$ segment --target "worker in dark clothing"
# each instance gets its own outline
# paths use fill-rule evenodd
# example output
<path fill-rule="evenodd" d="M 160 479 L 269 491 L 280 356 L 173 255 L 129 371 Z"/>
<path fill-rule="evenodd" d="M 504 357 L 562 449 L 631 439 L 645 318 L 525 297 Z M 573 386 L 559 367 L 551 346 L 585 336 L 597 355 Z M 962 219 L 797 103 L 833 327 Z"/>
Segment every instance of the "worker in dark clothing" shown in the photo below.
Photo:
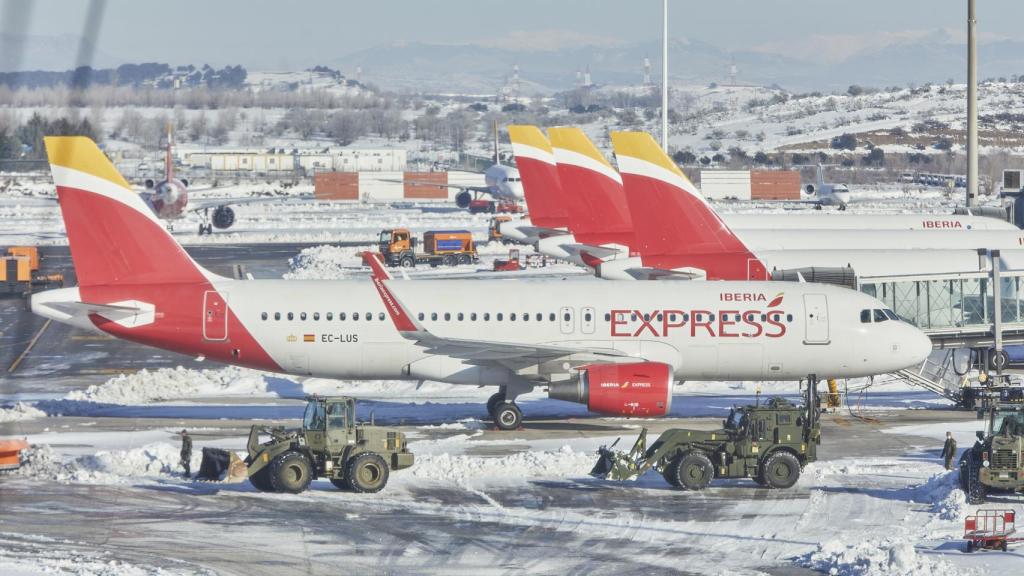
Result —
<path fill-rule="evenodd" d="M 186 430 L 182 430 L 180 434 L 182 438 L 182 443 L 180 455 L 181 459 L 181 464 L 184 469 L 184 474 L 185 478 L 190 478 L 191 474 L 190 469 L 190 462 L 192 454 L 192 446 L 193 448 L 192 440 Z"/>
<path fill-rule="evenodd" d="M 957 450 L 957 445 L 955 440 L 953 437 L 951 432 L 947 432 L 946 438 L 942 452 L 942 456 L 944 459 L 945 468 L 948 470 L 952 470 L 952 462 Z"/>

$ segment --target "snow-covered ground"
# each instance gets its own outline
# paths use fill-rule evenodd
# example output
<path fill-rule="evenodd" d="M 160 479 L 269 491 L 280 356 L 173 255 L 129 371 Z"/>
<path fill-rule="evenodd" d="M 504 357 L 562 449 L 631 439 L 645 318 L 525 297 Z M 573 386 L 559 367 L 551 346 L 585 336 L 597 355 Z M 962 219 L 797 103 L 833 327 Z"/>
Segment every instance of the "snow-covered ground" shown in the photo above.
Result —
<path fill-rule="evenodd" d="M 624 538 L 647 547 L 666 538 L 703 551 L 685 556 L 689 570 L 701 573 L 755 573 L 765 565 L 793 565 L 838 575 L 983 574 L 1015 567 L 1022 560 L 1019 552 L 964 555 L 960 541 L 963 517 L 979 508 L 967 505 L 953 473 L 942 470 L 936 451 L 946 430 L 952 430 L 965 448 L 977 422 L 943 410 L 949 404 L 895 382 L 858 380 L 845 383 L 851 412 L 868 409 L 886 424 L 859 424 L 856 433 L 876 436 L 843 438 L 850 424 L 846 409 L 826 418 L 827 431 L 819 462 L 808 465 L 796 489 L 766 495 L 749 482 L 721 481 L 703 494 L 672 492 L 656 472 L 622 486 L 589 478 L 597 447 L 621 437 L 627 446 L 640 426 L 665 425 L 660 420 L 593 418 L 580 406 L 546 399 L 541 390 L 520 399 L 527 417 L 568 422 L 567 427 L 540 428 L 531 434 L 496 434 L 484 420 L 482 404 L 494 390 L 429 382 L 350 382 L 315 378 L 295 379 L 239 368 L 199 370 L 175 368 L 120 375 L 59 398 L 25 399 L 0 413 L 9 431 L 22 430 L 33 447 L 9 486 L 58 485 L 108 487 L 134 499 L 136 491 L 155 490 L 200 495 L 209 489 L 180 475 L 177 431 L 188 428 L 196 443 L 191 464 L 195 471 L 205 445 L 244 451 L 243 427 L 256 418 L 298 421 L 305 393 L 348 394 L 361 398 L 359 417 L 404 427 L 417 460 L 413 469 L 394 473 L 385 495 L 370 497 L 336 491 L 322 480 L 302 496 L 263 495 L 246 484 L 222 485 L 216 499 L 257 498 L 275 507 L 279 502 L 345 508 L 352 517 L 400 513 L 558 535 L 570 542 Z M 69 541 L 49 546 L 31 539 L 44 536 L 15 532 L 0 536 L 0 561 L 14 574 L 30 573 L 33 567 L 66 574 L 187 573 L 192 567 L 161 563 L 159 568 Z M 672 418 L 721 417 L 733 404 L 754 402 L 756 393 L 798 395 L 795 384 L 740 382 L 684 383 L 676 388 Z M 644 504 L 654 498 L 655 510 L 683 506 L 707 508 L 715 522 L 696 514 L 655 513 Z M 649 570 L 675 570 L 667 557 L 651 557 Z M 889 446 L 885 456 L 860 442 Z M 603 494 L 595 500 L 575 501 L 593 490 Z M 553 561 L 539 572 L 550 573 L 560 564 Z M 899 414 L 917 415 L 901 425 Z M 537 499 L 546 505 L 524 505 Z M 742 554 L 732 549 L 742 541 Z"/>

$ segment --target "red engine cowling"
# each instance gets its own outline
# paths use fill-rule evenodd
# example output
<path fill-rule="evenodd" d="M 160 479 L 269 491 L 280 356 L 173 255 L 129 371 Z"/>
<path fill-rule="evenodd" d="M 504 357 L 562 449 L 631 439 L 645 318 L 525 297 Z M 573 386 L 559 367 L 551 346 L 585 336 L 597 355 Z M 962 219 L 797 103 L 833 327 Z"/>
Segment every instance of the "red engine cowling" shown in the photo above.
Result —
<path fill-rule="evenodd" d="M 549 397 L 556 399 L 585 404 L 590 411 L 609 415 L 658 417 L 666 415 L 671 408 L 673 373 L 672 367 L 667 364 L 656 362 L 598 364 L 581 367 L 578 381 L 553 383 L 549 388 Z"/>

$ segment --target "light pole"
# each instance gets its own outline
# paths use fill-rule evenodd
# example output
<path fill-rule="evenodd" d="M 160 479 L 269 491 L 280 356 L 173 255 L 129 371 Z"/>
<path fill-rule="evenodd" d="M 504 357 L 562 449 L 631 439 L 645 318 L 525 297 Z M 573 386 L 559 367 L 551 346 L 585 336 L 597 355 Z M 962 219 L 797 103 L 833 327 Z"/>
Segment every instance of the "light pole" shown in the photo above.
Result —
<path fill-rule="evenodd" d="M 668 153 L 668 0 L 663 0 L 663 20 L 662 65 L 662 87 L 661 142 L 663 150 Z"/>
<path fill-rule="evenodd" d="M 978 189 L 978 131 L 977 122 L 978 118 L 977 103 L 977 49 L 975 5 L 975 0 L 968 0 L 968 42 L 967 117 L 967 175 L 966 206 L 970 208 L 976 206 Z"/>

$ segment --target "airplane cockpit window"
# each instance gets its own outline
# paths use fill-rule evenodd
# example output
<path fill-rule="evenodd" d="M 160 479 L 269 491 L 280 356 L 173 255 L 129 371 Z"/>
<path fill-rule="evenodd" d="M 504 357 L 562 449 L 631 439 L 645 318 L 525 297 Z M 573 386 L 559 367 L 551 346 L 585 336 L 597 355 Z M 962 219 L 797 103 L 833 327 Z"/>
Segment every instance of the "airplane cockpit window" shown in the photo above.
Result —
<path fill-rule="evenodd" d="M 883 311 L 888 318 L 892 320 L 899 321 L 902 319 L 891 310 L 889 309 L 884 309 Z"/>
<path fill-rule="evenodd" d="M 874 322 L 883 322 L 889 319 L 885 313 L 880 309 L 873 309 L 873 318 Z"/>
<path fill-rule="evenodd" d="M 860 312 L 860 323 L 871 323 L 872 310 L 865 309 Z"/>

